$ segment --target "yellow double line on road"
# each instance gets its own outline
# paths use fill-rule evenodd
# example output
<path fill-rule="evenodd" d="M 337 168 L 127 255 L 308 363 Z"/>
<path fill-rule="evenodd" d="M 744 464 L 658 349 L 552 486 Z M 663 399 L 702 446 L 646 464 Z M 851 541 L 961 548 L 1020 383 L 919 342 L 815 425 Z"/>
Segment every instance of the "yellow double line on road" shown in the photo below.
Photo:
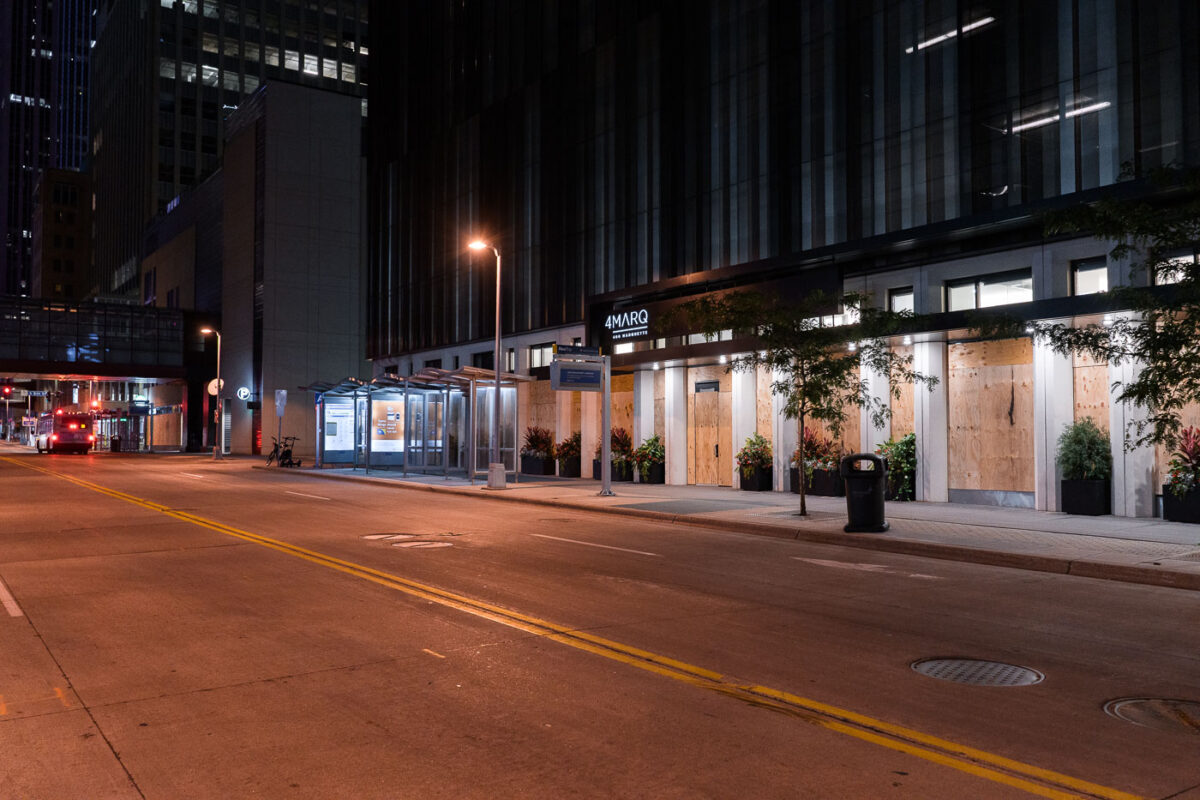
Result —
<path fill-rule="evenodd" d="M 1106 800 L 1140 800 L 1138 796 L 973 748 L 770 687 L 728 681 L 720 673 L 425 584 L 243 530 L 16 459 L 0 456 L 1 460 L 62 479 L 89 490 L 186 522 L 293 556 L 417 597 L 646 671 L 801 718 L 832 731 L 1036 795 L 1057 800 L 1072 798 L 1102 798 Z"/>

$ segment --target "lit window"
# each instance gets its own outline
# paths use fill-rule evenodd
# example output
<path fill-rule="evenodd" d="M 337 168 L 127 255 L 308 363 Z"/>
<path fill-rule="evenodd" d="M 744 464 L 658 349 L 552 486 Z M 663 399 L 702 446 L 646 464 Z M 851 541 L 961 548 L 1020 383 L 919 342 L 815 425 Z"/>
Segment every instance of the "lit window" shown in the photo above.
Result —
<path fill-rule="evenodd" d="M 341 64 L 342 78 L 343 81 L 352 83 L 356 82 L 356 67 L 352 64 Z"/>
<path fill-rule="evenodd" d="M 203 35 L 202 46 L 203 52 L 214 53 L 219 53 L 218 37 L 214 34 L 206 33 Z"/>
<path fill-rule="evenodd" d="M 530 369 L 549 366 L 553 358 L 554 343 L 548 343 L 531 346 L 529 349 L 529 365 Z"/>
<path fill-rule="evenodd" d="M 888 307 L 891 312 L 915 312 L 914 292 L 912 286 L 889 290 L 888 297 Z"/>
<path fill-rule="evenodd" d="M 626 342 L 624 343 L 619 343 L 615 344 L 613 349 L 614 355 L 620 355 L 634 352 L 634 344 L 631 342 Z"/>
<path fill-rule="evenodd" d="M 304 70 L 305 74 L 314 75 L 318 75 L 319 73 L 317 56 L 313 55 L 306 55 L 304 57 Z"/>
<path fill-rule="evenodd" d="M 264 50 L 265 54 L 265 61 L 268 65 L 277 67 L 280 64 L 279 51 L 278 47 L 269 46 L 265 46 Z"/>
<path fill-rule="evenodd" d="M 1108 276 L 1106 259 L 1102 257 L 1073 262 L 1071 266 L 1072 284 L 1071 295 L 1085 295 L 1108 291 Z"/>
<path fill-rule="evenodd" d="M 1031 269 L 986 276 L 948 283 L 946 287 L 947 311 L 955 311 L 990 307 L 1031 301 L 1033 298 Z"/>
<path fill-rule="evenodd" d="M 322 77 L 337 80 L 337 63 L 329 60 L 322 60 L 321 66 L 322 72 Z"/>
<path fill-rule="evenodd" d="M 299 71 L 299 59 L 300 55 L 297 51 L 285 50 L 284 53 L 284 69 L 295 71 Z"/>
<path fill-rule="evenodd" d="M 260 59 L 260 47 L 256 44 L 249 43 L 245 45 L 244 56 L 248 61 L 258 62 Z"/>
<path fill-rule="evenodd" d="M 1158 270 L 1153 281 L 1155 285 L 1167 285 L 1181 282 L 1185 276 L 1187 268 L 1196 263 L 1196 257 L 1192 255 L 1175 257 L 1167 260 Z"/>
<path fill-rule="evenodd" d="M 508 348 L 505 354 L 505 371 L 512 373 L 515 372 L 516 353 L 514 348 Z"/>
<path fill-rule="evenodd" d="M 160 66 L 159 73 L 161 77 L 172 79 L 176 79 L 177 77 L 176 65 L 174 61 L 166 58 L 160 58 Z"/>

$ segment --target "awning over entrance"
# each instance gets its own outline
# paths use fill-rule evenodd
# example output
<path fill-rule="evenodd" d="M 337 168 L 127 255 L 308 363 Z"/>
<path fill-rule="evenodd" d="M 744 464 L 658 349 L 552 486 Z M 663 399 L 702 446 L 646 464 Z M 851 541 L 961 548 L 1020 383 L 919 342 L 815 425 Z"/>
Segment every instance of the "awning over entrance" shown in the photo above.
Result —
<path fill-rule="evenodd" d="M 395 468 L 422 473 L 466 475 L 473 481 L 477 473 L 486 475 L 491 423 L 492 392 L 496 391 L 495 371 L 471 366 L 452 370 L 425 368 L 407 377 L 388 373 L 365 382 L 351 376 L 336 382 L 318 381 L 300 389 L 315 393 L 317 405 L 317 466 L 345 465 L 354 468 Z M 500 458 L 513 473 L 517 474 L 517 393 L 519 384 L 533 381 L 530 377 L 503 372 L 500 376 Z"/>

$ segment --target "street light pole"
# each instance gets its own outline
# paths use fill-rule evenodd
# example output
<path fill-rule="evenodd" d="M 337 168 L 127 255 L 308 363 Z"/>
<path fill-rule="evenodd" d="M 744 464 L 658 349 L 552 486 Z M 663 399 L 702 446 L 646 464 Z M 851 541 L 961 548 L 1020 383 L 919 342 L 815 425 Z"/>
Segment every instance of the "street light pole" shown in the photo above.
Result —
<path fill-rule="evenodd" d="M 476 239 L 467 246 L 474 250 L 491 249 L 495 257 L 496 267 L 495 306 L 495 331 L 494 354 L 495 384 L 492 407 L 492 420 L 490 436 L 488 482 L 488 489 L 506 489 L 506 477 L 504 465 L 500 458 L 500 399 L 502 366 L 501 359 L 501 255 L 498 247 Z"/>
<path fill-rule="evenodd" d="M 221 334 L 214 328 L 202 328 L 201 333 L 206 335 L 210 333 L 216 335 L 217 349 L 216 380 L 216 409 L 217 435 L 218 443 L 214 447 L 213 459 L 219 460 L 223 459 L 224 443 L 224 427 L 221 372 L 220 368 L 221 356 Z"/>

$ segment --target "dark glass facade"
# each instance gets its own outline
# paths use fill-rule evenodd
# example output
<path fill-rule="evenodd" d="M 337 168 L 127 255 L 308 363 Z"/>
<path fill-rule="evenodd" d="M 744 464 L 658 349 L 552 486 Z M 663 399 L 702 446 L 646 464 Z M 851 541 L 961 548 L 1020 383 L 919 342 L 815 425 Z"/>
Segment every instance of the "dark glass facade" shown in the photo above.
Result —
<path fill-rule="evenodd" d="M 364 97 L 368 55 L 367 0 L 106 0 L 95 57 L 96 112 L 92 123 L 96 202 L 96 291 L 99 295 L 136 296 L 141 243 L 144 225 L 184 191 L 195 186 L 219 167 L 224 145 L 226 117 L 267 79 L 298 84 Z"/>
<path fill-rule="evenodd" d="M 371 89 L 369 356 L 380 357 L 489 337 L 493 324 L 493 262 L 464 248 L 478 235 L 499 246 L 504 258 L 503 329 L 511 333 L 582 321 L 587 298 L 726 267 L 799 263 L 816 253 L 875 251 L 877 268 L 887 268 L 886 244 L 912 238 L 956 236 L 986 223 L 1027 216 L 1044 202 L 1117 183 L 1125 164 L 1139 172 L 1164 164 L 1200 164 L 1200 7 L 1189 0 L 1056 0 L 1051 2 L 775 0 L 592 0 L 395 3 L 372 2 L 373 25 L 391 45 L 376 54 Z"/>
<path fill-rule="evenodd" d="M 0 4 L 0 238 L 0 294 L 28 295 L 32 287 L 32 222 L 35 190 L 43 168 L 80 170 L 87 153 L 88 60 L 94 28 L 96 0 L 6 0 Z"/>

